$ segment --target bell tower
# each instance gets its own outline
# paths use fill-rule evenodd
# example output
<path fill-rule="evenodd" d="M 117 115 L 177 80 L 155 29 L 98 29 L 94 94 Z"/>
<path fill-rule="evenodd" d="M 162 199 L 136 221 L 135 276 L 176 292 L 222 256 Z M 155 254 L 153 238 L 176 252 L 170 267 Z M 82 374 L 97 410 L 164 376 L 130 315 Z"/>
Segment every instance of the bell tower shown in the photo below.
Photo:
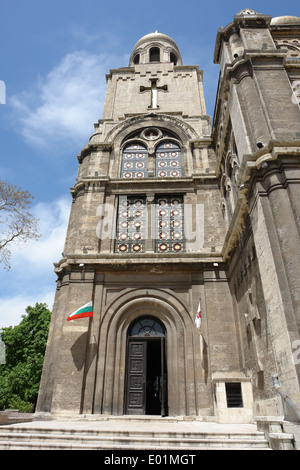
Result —
<path fill-rule="evenodd" d="M 63 415 L 85 413 L 126 414 L 200 415 L 214 412 L 211 386 L 206 379 L 211 367 L 220 369 L 218 352 L 207 362 L 207 348 L 195 324 L 195 314 L 200 300 L 207 311 L 214 308 L 212 304 L 206 304 L 205 281 L 207 292 L 212 291 L 221 308 L 230 302 L 228 286 L 224 282 L 224 270 L 221 254 L 225 233 L 217 179 L 214 172 L 215 156 L 211 135 L 211 119 L 206 114 L 201 71 L 196 65 L 184 65 L 176 42 L 168 36 L 157 31 L 141 38 L 135 45 L 127 67 L 112 70 L 106 75 L 107 89 L 102 118 L 95 125 L 95 131 L 78 156 L 79 167 L 76 182 L 71 190 L 72 204 L 63 257 L 56 265 L 57 289 L 37 411 Z M 94 316 L 66 322 L 70 314 L 91 301 Z M 228 348 L 234 333 L 234 316 L 228 312 L 227 328 L 219 342 Z M 238 351 L 234 344 L 228 361 L 234 370 L 238 369 Z M 203 333 L 208 328 L 203 321 Z M 155 357 L 155 368 L 151 356 Z"/>

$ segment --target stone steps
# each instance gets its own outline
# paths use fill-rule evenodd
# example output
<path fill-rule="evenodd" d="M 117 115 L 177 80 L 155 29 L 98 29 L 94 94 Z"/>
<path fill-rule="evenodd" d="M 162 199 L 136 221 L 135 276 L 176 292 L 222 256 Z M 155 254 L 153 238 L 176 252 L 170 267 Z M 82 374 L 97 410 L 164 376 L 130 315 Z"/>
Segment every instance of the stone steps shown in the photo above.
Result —
<path fill-rule="evenodd" d="M 213 432 L 206 425 L 206 429 L 202 429 L 201 423 L 190 425 L 191 429 L 185 430 L 188 426 L 181 423 L 160 422 L 154 429 L 149 429 L 151 422 L 144 423 L 139 420 L 135 421 L 114 420 L 108 424 L 104 422 L 94 422 L 90 424 L 81 422 L 68 423 L 64 424 L 60 423 L 44 422 L 37 425 L 33 422 L 29 424 L 25 423 L 0 427 L 0 450 L 109 450 L 166 450 L 170 451 L 193 450 L 265 450 L 269 449 L 268 443 L 262 432 L 256 431 L 251 432 L 218 430 L 218 425 L 214 425 Z"/>

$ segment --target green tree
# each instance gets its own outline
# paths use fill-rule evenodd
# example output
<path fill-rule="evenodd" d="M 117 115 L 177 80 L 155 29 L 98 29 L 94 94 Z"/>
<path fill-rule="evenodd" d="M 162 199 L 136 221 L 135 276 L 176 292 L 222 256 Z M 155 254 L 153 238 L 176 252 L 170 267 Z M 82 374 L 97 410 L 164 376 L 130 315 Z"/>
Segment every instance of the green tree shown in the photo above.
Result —
<path fill-rule="evenodd" d="M 0 409 L 17 408 L 23 412 L 30 412 L 34 411 L 38 393 L 46 346 L 50 322 L 51 314 L 46 304 L 40 303 L 36 303 L 35 307 L 28 306 L 26 310 L 27 314 L 22 316 L 22 320 L 18 326 L 13 327 L 3 328 L 0 333 L 2 341 L 5 345 L 5 364 L 0 364 Z"/>
<path fill-rule="evenodd" d="M 0 180 L 0 263 L 2 262 L 7 270 L 10 268 L 10 255 L 11 257 L 10 246 L 15 242 L 25 242 L 31 239 L 38 239 L 40 235 L 37 228 L 37 221 L 30 212 L 31 203 L 33 198 L 30 193 Z"/>

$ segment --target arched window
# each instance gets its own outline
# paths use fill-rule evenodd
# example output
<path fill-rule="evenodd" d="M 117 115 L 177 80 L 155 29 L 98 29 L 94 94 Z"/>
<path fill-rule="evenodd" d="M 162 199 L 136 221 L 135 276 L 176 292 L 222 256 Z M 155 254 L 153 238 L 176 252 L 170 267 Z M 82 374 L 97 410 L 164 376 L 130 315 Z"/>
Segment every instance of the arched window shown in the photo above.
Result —
<path fill-rule="evenodd" d="M 147 176 L 147 152 L 146 147 L 138 143 L 134 143 L 126 146 L 123 151 L 122 157 L 121 178 L 143 178 Z"/>
<path fill-rule="evenodd" d="M 175 143 L 171 141 L 165 141 L 158 146 L 156 150 L 156 176 L 161 177 L 178 177 L 182 175 L 181 166 L 181 150 L 179 146 Z"/>
<path fill-rule="evenodd" d="M 151 316 L 141 317 L 134 321 L 130 326 L 128 333 L 129 336 L 152 337 L 160 337 L 165 335 L 165 329 L 163 324 L 156 318 Z"/>
<path fill-rule="evenodd" d="M 170 53 L 170 62 L 173 63 L 175 64 L 173 65 L 177 65 L 177 58 L 175 54 L 174 53 Z"/>
<path fill-rule="evenodd" d="M 134 64 L 139 64 L 140 62 L 140 54 L 136 54 L 136 56 L 134 58 Z"/>
<path fill-rule="evenodd" d="M 152 62 L 159 62 L 160 60 L 160 49 L 157 47 L 153 47 L 150 49 L 149 56 L 149 61 Z"/>

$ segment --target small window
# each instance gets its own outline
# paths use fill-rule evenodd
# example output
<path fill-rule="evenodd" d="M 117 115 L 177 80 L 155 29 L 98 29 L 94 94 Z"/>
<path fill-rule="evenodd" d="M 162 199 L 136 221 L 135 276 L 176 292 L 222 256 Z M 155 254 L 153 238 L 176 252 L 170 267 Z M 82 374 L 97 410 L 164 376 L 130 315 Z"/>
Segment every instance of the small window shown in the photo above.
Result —
<path fill-rule="evenodd" d="M 225 385 L 226 389 L 227 407 L 230 408 L 242 408 L 243 406 L 241 384 L 240 382 L 238 383 L 226 383 Z"/>
<path fill-rule="evenodd" d="M 160 49 L 156 47 L 154 47 L 150 49 L 150 57 L 149 55 L 150 62 L 159 62 L 160 60 Z"/>
<path fill-rule="evenodd" d="M 175 54 L 174 53 L 170 53 L 170 62 L 173 63 L 175 64 L 173 65 L 177 65 L 177 58 Z"/>
<path fill-rule="evenodd" d="M 134 58 L 134 64 L 139 64 L 140 62 L 140 54 L 136 54 L 136 56 Z"/>

